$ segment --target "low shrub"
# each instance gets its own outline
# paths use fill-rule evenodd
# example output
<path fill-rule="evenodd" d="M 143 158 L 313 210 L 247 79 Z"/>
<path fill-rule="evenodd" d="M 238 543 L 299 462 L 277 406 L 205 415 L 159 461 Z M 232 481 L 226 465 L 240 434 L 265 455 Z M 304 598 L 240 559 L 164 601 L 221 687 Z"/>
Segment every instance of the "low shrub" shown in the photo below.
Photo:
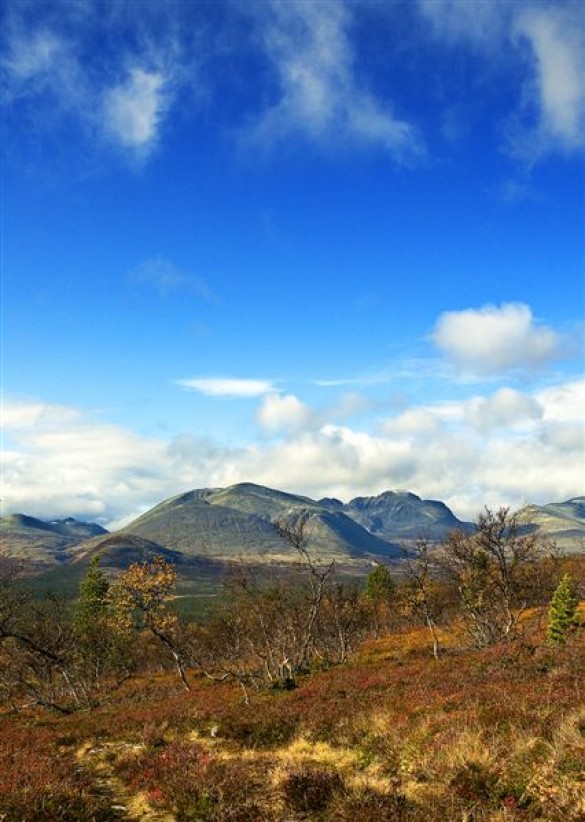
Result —
<path fill-rule="evenodd" d="M 499 775 L 491 768 L 483 764 L 472 761 L 464 764 L 456 770 L 450 782 L 450 786 L 454 793 L 462 799 L 471 802 L 487 802 L 493 798 Z"/>
<path fill-rule="evenodd" d="M 111 798 L 104 796 L 100 797 L 86 792 L 79 792 L 78 788 L 60 789 L 53 788 L 41 791 L 23 791 L 0 797 L 0 819 L 9 822 L 119 822 L 123 819 L 127 818 L 121 809 L 112 808 Z"/>
<path fill-rule="evenodd" d="M 246 748 L 258 748 L 262 749 L 282 746 L 290 742 L 295 735 L 298 727 L 298 716 L 289 714 L 280 715 L 276 712 L 259 711 L 256 706 L 255 711 L 249 710 L 227 716 L 219 722 L 219 736 L 237 743 Z"/>
<path fill-rule="evenodd" d="M 307 764 L 298 767 L 288 773 L 281 782 L 281 789 L 286 806 L 295 812 L 306 813 L 319 812 L 324 810 L 336 794 L 342 794 L 345 789 L 344 779 L 340 773 L 334 770 L 314 765 Z"/>
<path fill-rule="evenodd" d="M 49 728 L 39 727 L 26 727 L 18 734 L 5 721 L 0 729 L 0 819 L 9 822 L 99 822 L 113 822 L 122 818 L 120 811 L 112 808 L 112 799 L 94 783 L 90 775 L 80 767 L 71 754 L 55 747 Z"/>
<path fill-rule="evenodd" d="M 356 820 L 368 820 L 368 822 L 399 822 L 410 818 L 411 805 L 403 794 L 399 792 L 382 793 L 371 788 L 366 787 L 357 791 L 340 795 L 329 809 L 330 818 L 336 822 L 356 822 Z"/>

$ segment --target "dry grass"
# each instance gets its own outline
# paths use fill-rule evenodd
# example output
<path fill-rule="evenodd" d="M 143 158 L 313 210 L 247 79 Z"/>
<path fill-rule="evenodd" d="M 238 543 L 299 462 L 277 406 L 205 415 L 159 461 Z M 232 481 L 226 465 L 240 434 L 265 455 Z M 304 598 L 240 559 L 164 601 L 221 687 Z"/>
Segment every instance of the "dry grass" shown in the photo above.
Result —
<path fill-rule="evenodd" d="M 310 675 L 291 692 L 257 692 L 244 704 L 240 688 L 232 684 L 215 685 L 194 676 L 192 692 L 182 693 L 170 675 L 129 681 L 111 704 L 66 718 L 37 711 L 0 715 L 0 818 L 5 822 L 48 820 L 75 822 L 117 819 L 234 822 L 280 820 L 403 820 L 407 822 L 471 820 L 546 822 L 578 822 L 583 816 L 585 714 L 582 709 L 585 653 L 582 636 L 562 649 L 516 643 L 479 652 L 461 650 L 454 639 L 441 660 L 432 660 L 425 631 L 410 630 L 367 644 L 359 658 L 347 665 Z"/>

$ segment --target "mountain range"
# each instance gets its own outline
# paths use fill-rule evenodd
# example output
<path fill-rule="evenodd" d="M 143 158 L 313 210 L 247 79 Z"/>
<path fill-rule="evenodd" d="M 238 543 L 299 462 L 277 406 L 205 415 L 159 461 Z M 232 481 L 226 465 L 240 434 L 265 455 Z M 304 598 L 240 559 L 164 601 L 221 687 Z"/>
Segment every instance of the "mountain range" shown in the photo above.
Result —
<path fill-rule="evenodd" d="M 38 572 L 54 567 L 84 565 L 98 552 L 105 567 L 119 568 L 139 559 L 161 554 L 179 566 L 210 569 L 237 558 L 254 563 L 281 563 L 293 560 L 297 555 L 292 545 L 280 535 L 275 521 L 291 527 L 302 520 L 308 537 L 308 549 L 325 561 L 333 560 L 357 570 L 380 561 L 397 561 L 402 555 L 402 549 L 422 537 L 438 543 L 453 529 L 472 530 L 474 525 L 459 520 L 443 502 L 423 499 L 408 491 L 386 491 L 376 496 L 358 497 L 346 503 L 334 498 L 316 500 L 250 483 L 241 483 L 224 488 L 206 488 L 189 491 L 161 502 L 115 533 L 109 533 L 100 525 L 69 519 L 43 521 L 21 514 L 13 514 L 0 519 L 0 534 L 4 553 L 23 558 Z M 565 502 L 524 508 L 522 514 L 530 525 L 546 532 L 565 550 L 579 552 L 585 550 L 585 497 L 578 497 Z"/>

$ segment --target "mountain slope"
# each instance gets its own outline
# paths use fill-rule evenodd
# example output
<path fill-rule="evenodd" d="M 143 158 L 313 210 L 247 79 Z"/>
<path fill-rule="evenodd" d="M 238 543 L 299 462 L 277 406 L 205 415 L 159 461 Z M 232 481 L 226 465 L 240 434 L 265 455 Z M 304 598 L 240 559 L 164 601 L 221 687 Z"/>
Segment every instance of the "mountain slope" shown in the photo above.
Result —
<path fill-rule="evenodd" d="M 300 516 L 308 522 L 309 547 L 324 557 L 346 562 L 372 555 L 398 556 L 398 548 L 372 534 L 342 512 L 331 512 L 309 498 L 290 494 L 249 483 L 244 483 L 221 489 L 198 489 L 164 501 L 122 529 L 125 533 L 134 534 L 160 543 L 187 556 L 194 555 L 225 559 L 231 559 L 244 554 L 252 560 L 286 561 L 297 558 L 295 550 L 274 528 L 273 520 L 293 522 Z"/>
<path fill-rule="evenodd" d="M 105 529 L 95 523 L 85 523 L 71 518 L 46 522 L 23 514 L 12 514 L 0 519 L 0 549 L 15 559 L 22 559 L 35 564 L 50 566 L 66 562 L 72 557 L 71 548 L 83 540 L 108 533 Z"/>
<path fill-rule="evenodd" d="M 293 525 L 300 519 L 306 522 L 310 550 L 327 561 L 334 559 L 343 564 L 366 566 L 373 560 L 382 561 L 400 558 L 400 546 L 422 537 L 438 543 L 453 529 L 471 530 L 473 525 L 458 520 L 443 502 L 422 499 L 408 491 L 386 491 L 376 496 L 358 497 L 347 503 L 331 498 L 316 500 L 250 483 L 241 483 L 224 488 L 205 488 L 192 490 L 161 502 L 115 534 L 110 535 L 98 524 L 80 522 L 72 518 L 44 521 L 21 514 L 14 514 L 0 519 L 1 551 L 23 560 L 36 572 L 69 564 L 81 567 L 95 553 L 101 553 L 104 566 L 114 569 L 159 553 L 186 570 L 198 563 L 219 563 L 241 558 L 250 563 L 291 561 L 297 558 L 295 550 L 277 531 L 273 522 L 278 521 Z M 585 552 L 585 497 L 576 497 L 565 502 L 528 506 L 520 513 L 527 523 L 539 528 L 569 552 Z"/>
<path fill-rule="evenodd" d="M 537 527 L 549 537 L 556 542 L 559 547 L 570 553 L 582 553 L 585 549 L 585 496 L 581 496 L 559 503 L 551 503 L 541 506 L 529 505 L 522 509 L 519 515 L 529 523 Z"/>
<path fill-rule="evenodd" d="M 331 510 L 340 511 L 353 519 L 373 534 L 383 539 L 391 541 L 409 540 L 424 538 L 435 541 L 443 539 L 453 529 L 469 529 L 470 525 L 457 519 L 446 505 L 440 501 L 424 500 L 411 492 L 403 491 L 386 491 L 377 496 L 358 497 L 345 504 L 333 499 L 322 500 L 321 503 Z"/>

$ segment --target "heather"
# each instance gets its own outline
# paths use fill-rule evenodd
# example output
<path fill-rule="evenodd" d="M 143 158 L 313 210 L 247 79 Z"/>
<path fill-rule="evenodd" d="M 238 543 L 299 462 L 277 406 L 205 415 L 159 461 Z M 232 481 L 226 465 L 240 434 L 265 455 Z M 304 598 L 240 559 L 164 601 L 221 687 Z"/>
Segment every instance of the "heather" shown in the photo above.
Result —
<path fill-rule="evenodd" d="M 188 692 L 170 672 L 136 676 L 124 683 L 114 697 L 93 709 L 62 716 L 33 707 L 16 713 L 5 708 L 0 720 L 0 812 L 5 820 L 165 819 L 192 820 L 378 819 L 575 820 L 581 819 L 585 715 L 582 710 L 583 636 L 573 637 L 561 647 L 517 641 L 477 651 L 462 647 L 456 634 L 445 635 L 445 651 L 439 660 L 432 658 L 424 630 L 404 627 L 365 644 L 350 662 L 303 676 L 293 690 L 263 689 L 244 695 L 236 682 L 212 683 L 201 674 L 192 675 Z"/>
<path fill-rule="evenodd" d="M 96 560 L 90 566 L 74 603 L 52 595 L 40 603 L 20 585 L 13 565 L 3 570 L 0 611 L 0 820 L 26 820 L 258 820 L 520 820 L 576 822 L 583 817 L 585 726 L 582 684 L 585 679 L 585 642 L 578 594 L 583 588 L 583 561 L 578 557 L 565 560 L 504 510 L 479 516 L 475 533 L 454 532 L 438 549 L 420 540 L 399 569 L 376 566 L 362 585 L 338 575 L 334 562 L 321 562 L 307 551 L 304 524 L 285 532 L 299 558 L 287 573 L 263 574 L 242 564 L 232 567 L 212 618 L 204 624 L 182 620 L 174 608 L 175 570 L 162 556 L 132 564 L 115 579 L 107 579 Z"/>

